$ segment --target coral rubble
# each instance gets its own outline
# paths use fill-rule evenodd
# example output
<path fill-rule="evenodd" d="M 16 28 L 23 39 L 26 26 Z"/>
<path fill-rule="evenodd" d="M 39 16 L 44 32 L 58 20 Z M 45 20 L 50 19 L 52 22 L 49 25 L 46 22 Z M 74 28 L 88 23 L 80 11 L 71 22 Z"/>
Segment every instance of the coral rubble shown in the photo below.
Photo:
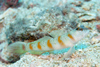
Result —
<path fill-rule="evenodd" d="M 13 66 L 22 67 L 27 67 L 31 66 L 32 67 L 33 65 L 37 67 L 38 66 L 45 67 L 64 67 L 68 66 L 75 67 L 94 67 L 92 66 L 99 67 L 100 65 L 100 61 L 99 63 L 100 58 L 99 53 L 100 37 L 99 33 L 100 25 L 100 2 L 97 0 L 55 0 L 44 0 L 46 1 L 40 0 L 19 0 L 21 2 L 21 6 L 17 8 L 12 8 L 10 7 L 3 12 L 1 9 L 3 4 L 6 0 L 0 0 L 0 67 L 15 67 Z M 59 51 L 53 51 L 53 54 L 46 53 L 43 54 L 39 56 L 37 56 L 27 53 L 21 56 L 18 56 L 7 51 L 7 47 L 11 44 L 17 41 L 21 41 L 27 43 L 37 40 L 45 36 L 48 36 L 54 38 L 59 35 L 60 35 L 64 32 L 68 32 L 72 30 L 90 30 L 90 31 L 87 37 L 86 37 L 77 43 L 75 46 L 76 51 L 72 55 L 70 58 L 65 58 L 65 60 L 61 61 L 60 62 L 60 58 L 69 50 L 67 49 L 63 49 Z M 18 2 L 18 0 L 15 1 L 17 1 L 17 3 L 8 3 L 8 5 L 16 5 L 16 7 Z M 5 64 L 7 63 L 13 63 L 11 64 Z M 62 31 L 57 31 L 60 30 Z"/>

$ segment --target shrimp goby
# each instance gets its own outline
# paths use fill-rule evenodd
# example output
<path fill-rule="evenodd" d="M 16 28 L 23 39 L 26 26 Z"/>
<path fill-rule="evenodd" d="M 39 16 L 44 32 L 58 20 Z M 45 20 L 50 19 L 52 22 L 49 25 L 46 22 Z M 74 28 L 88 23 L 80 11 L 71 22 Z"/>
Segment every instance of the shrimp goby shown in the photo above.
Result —
<path fill-rule="evenodd" d="M 22 42 L 18 42 L 12 43 L 12 44 L 8 46 L 8 51 L 13 53 L 21 55 L 22 54 L 26 53 L 27 52 L 31 52 L 29 53 L 39 55 L 46 52 L 52 52 L 54 50 L 59 50 L 65 48 L 71 47 L 68 52 L 68 53 L 63 56 L 65 57 L 69 56 L 73 53 L 71 52 L 75 49 L 73 47 L 76 43 L 87 35 L 89 31 L 77 31 L 75 30 L 68 33 L 65 33 L 60 36 L 54 38 L 47 36 L 46 36 L 40 39 L 33 42 L 26 43 Z"/>

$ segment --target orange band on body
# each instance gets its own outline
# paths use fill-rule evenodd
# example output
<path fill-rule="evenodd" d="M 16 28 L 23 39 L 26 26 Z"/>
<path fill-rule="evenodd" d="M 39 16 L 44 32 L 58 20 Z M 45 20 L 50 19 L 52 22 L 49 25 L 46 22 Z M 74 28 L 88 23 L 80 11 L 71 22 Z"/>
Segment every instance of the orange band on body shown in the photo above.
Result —
<path fill-rule="evenodd" d="M 47 41 L 47 46 L 52 49 L 53 49 L 52 44 L 51 45 L 50 40 Z"/>
<path fill-rule="evenodd" d="M 37 45 L 38 49 L 42 50 L 40 49 L 42 49 L 39 41 L 38 43 L 38 47 Z"/>
<path fill-rule="evenodd" d="M 73 40 L 75 40 L 71 34 L 68 34 L 68 37 Z"/>
<path fill-rule="evenodd" d="M 25 50 L 25 46 L 23 45 L 22 44 L 22 49 Z"/>
<path fill-rule="evenodd" d="M 33 49 L 32 44 L 29 44 L 29 47 L 32 51 Z"/>
<path fill-rule="evenodd" d="M 60 38 L 62 37 L 60 36 L 59 35 L 58 40 L 59 44 L 63 46 L 66 46 Z"/>

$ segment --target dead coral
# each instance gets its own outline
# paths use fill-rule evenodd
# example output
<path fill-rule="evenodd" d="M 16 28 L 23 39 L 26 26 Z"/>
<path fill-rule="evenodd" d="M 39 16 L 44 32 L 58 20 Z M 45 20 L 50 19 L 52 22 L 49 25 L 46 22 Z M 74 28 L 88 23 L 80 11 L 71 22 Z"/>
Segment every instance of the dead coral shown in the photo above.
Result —
<path fill-rule="evenodd" d="M 3 63 L 10 64 L 8 63 L 13 63 L 20 59 L 18 55 L 15 55 L 10 57 L 9 56 L 8 60 L 3 59 L 0 55 L 0 61 Z"/>
<path fill-rule="evenodd" d="M 49 33 L 55 30 L 59 30 L 63 29 L 64 30 L 65 28 L 66 32 L 69 28 L 69 30 L 71 29 L 75 29 L 77 25 L 78 24 L 76 18 L 78 17 L 70 16 L 70 14 L 67 15 L 69 16 L 65 15 L 67 16 L 62 15 L 62 9 L 60 7 L 56 7 L 54 8 L 53 8 L 45 10 L 40 14 L 40 13 L 35 16 L 32 20 L 35 20 L 31 22 L 31 19 L 29 18 L 30 19 L 26 18 L 19 18 L 19 14 L 17 17 L 16 15 L 15 21 L 14 23 L 10 23 L 9 28 L 6 29 L 6 36 L 9 44 L 10 44 L 17 41 L 27 41 L 31 42 L 29 41 L 34 41 L 41 38 L 45 36 L 48 36 L 53 37 L 49 35 Z M 63 8 L 66 9 L 67 11 L 67 8 Z M 66 17 L 68 18 L 63 18 Z M 45 12 L 47 13 L 44 13 Z M 59 19 L 60 18 L 62 19 Z M 74 20 L 71 20 L 72 19 Z"/>
<path fill-rule="evenodd" d="M 20 0 L 1 0 L 0 2 L 3 4 L 0 4 L 1 6 L 1 10 L 5 10 L 11 7 L 13 8 L 17 8 L 17 7 L 21 6 L 22 3 L 17 2 Z"/>
<path fill-rule="evenodd" d="M 12 56 L 7 57 L 8 61 L 6 62 L 10 63 L 13 63 L 19 60 L 20 58 L 20 56 L 19 56 L 15 54 Z"/>
<path fill-rule="evenodd" d="M 3 64 L 4 63 L 8 64 L 9 62 L 3 59 L 2 58 L 0 55 L 0 60 Z"/>
<path fill-rule="evenodd" d="M 3 28 L 3 24 L 1 22 L 0 25 L 0 34 L 2 29 Z"/>
<path fill-rule="evenodd" d="M 3 63 L 10 64 L 8 63 L 13 63 L 19 60 L 20 58 L 20 56 L 15 54 L 13 54 L 8 51 L 6 51 L 6 46 L 5 49 L 0 50 L 0 61 Z"/>

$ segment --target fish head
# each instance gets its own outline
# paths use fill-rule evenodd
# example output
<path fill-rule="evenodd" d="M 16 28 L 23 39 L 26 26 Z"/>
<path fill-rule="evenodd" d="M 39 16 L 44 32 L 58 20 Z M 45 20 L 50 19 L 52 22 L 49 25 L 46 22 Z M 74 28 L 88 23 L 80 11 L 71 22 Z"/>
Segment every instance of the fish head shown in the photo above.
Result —
<path fill-rule="evenodd" d="M 83 39 L 87 34 L 88 36 L 89 30 L 85 30 L 81 31 L 76 31 L 72 34 L 74 38 L 74 43 L 75 43 L 81 40 L 82 39 Z"/>

